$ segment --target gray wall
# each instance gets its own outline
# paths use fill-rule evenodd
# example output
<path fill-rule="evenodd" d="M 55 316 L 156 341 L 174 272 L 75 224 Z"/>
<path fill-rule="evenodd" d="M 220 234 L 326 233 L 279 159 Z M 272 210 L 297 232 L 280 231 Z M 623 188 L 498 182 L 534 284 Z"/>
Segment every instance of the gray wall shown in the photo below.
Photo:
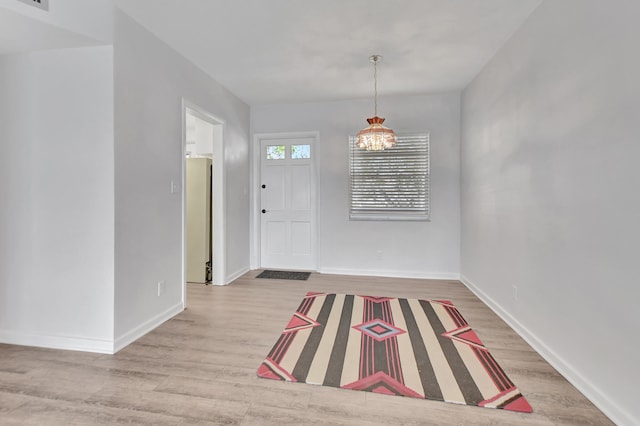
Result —
<path fill-rule="evenodd" d="M 463 280 L 473 288 L 542 354 L 615 421 L 621 424 L 640 424 L 640 412 L 635 393 L 639 376 L 635 338 L 640 327 L 636 306 L 640 295 L 637 276 L 640 206 L 638 120 L 640 116 L 640 56 L 638 52 L 640 3 L 636 1 L 565 0 L 544 2 L 462 94 L 462 234 L 461 259 Z"/>

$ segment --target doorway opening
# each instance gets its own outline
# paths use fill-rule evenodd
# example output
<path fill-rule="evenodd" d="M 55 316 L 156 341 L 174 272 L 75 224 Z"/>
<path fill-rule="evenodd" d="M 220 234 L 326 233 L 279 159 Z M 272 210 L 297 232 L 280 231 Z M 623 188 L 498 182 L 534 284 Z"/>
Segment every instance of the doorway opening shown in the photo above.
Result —
<path fill-rule="evenodd" d="M 224 204 L 225 200 L 224 185 L 224 122 L 193 103 L 183 99 L 182 111 L 183 127 L 182 161 L 183 167 L 183 197 L 182 201 L 183 243 L 182 255 L 183 259 L 183 299 L 186 307 L 186 282 L 220 285 L 225 285 L 225 261 Z"/>

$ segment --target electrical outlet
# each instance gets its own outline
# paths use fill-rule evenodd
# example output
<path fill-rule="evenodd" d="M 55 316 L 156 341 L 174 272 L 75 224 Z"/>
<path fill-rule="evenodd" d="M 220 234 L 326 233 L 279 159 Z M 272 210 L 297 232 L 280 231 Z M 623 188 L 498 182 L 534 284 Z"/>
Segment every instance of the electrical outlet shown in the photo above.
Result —
<path fill-rule="evenodd" d="M 173 195 L 174 194 L 180 193 L 180 184 L 173 180 L 171 180 L 171 186 L 170 191 Z"/>
<path fill-rule="evenodd" d="M 512 285 L 513 295 L 514 302 L 518 300 L 518 287 L 516 285 Z"/>
<path fill-rule="evenodd" d="M 382 250 L 377 250 L 376 252 L 376 256 L 378 259 L 382 259 L 384 254 Z"/>
<path fill-rule="evenodd" d="M 162 280 L 157 283 L 157 290 L 158 296 L 160 296 L 165 293 L 166 289 L 166 282 L 163 280 Z"/>

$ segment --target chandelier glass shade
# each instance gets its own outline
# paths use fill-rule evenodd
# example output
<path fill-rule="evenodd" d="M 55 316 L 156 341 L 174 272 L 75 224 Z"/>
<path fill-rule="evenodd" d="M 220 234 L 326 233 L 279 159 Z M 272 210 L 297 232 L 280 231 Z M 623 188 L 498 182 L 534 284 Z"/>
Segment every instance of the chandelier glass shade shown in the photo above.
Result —
<path fill-rule="evenodd" d="M 385 149 L 391 148 L 397 144 L 396 137 L 393 131 L 381 123 L 386 119 L 376 116 L 367 119 L 369 126 L 359 132 L 357 136 L 356 145 L 357 147 L 372 151 L 381 151 Z"/>
<path fill-rule="evenodd" d="M 385 119 L 377 116 L 377 64 L 383 57 L 379 55 L 372 55 L 369 60 L 374 64 L 374 116 L 367 119 L 369 126 L 362 130 L 357 134 L 356 145 L 359 148 L 365 149 L 369 151 L 381 151 L 395 146 L 397 142 L 396 136 L 393 130 L 383 125 Z"/>

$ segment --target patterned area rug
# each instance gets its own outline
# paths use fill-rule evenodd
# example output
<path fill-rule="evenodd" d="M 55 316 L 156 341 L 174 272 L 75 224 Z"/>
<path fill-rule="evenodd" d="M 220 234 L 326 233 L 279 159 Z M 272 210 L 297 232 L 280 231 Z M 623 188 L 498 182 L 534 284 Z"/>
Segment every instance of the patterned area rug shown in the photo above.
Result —
<path fill-rule="evenodd" d="M 445 300 L 425 300 L 318 293 L 308 293 L 257 372 L 259 377 L 427 399 L 531 413 L 531 407 L 515 385 L 509 379 L 453 304 Z"/>
<path fill-rule="evenodd" d="M 265 270 L 259 274 L 256 278 L 276 279 L 299 280 L 306 280 L 310 277 L 310 272 L 283 271 L 273 270 Z"/>

